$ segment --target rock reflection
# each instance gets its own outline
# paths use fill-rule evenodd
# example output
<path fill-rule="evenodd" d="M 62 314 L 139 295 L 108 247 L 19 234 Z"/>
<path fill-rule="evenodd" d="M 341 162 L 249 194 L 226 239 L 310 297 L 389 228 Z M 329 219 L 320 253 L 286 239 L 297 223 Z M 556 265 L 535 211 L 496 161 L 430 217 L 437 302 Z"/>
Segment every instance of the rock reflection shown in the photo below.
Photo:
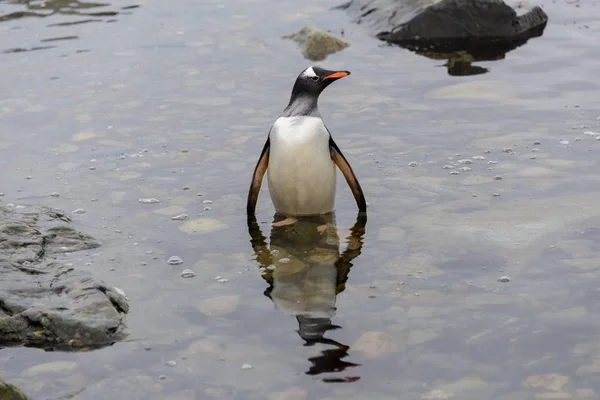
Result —
<path fill-rule="evenodd" d="M 308 359 L 311 364 L 306 375 L 317 375 L 325 373 L 341 372 L 350 367 L 355 367 L 360 365 L 342 360 L 348 356 L 349 346 L 325 337 L 328 331 L 342 328 L 332 323 L 337 295 L 343 291 L 354 259 L 361 253 L 366 222 L 366 215 L 360 214 L 346 239 L 348 248 L 340 255 L 340 241 L 335 220 L 335 213 L 327 215 L 301 218 L 292 225 L 271 228 L 269 245 L 256 220 L 252 218 L 247 222 L 252 244 L 263 277 L 270 285 L 263 293 L 271 299 L 277 309 L 289 315 L 295 315 L 299 325 L 298 334 L 305 341 L 304 346 L 322 344 L 332 347 L 323 351 L 319 355 Z M 358 380 L 358 376 L 323 378 L 324 382 L 352 382 Z M 280 221 L 285 218 L 275 213 L 274 222 Z"/>
<path fill-rule="evenodd" d="M 29 0 L 11 0 L 6 4 L 20 5 L 24 6 L 27 11 L 18 11 L 0 16 L 0 22 L 30 17 L 46 17 L 58 14 L 63 15 L 89 16 L 96 17 L 116 16 L 120 12 L 114 11 L 87 12 L 86 10 L 97 8 L 110 6 L 110 3 L 97 3 L 73 0 L 50 0 L 41 2 Z M 133 6 L 129 6 L 122 9 L 129 9 Z"/>
<path fill-rule="evenodd" d="M 443 43 L 431 44 L 427 47 L 412 45 L 407 45 L 401 46 L 418 54 L 434 60 L 448 60 L 444 65 L 447 69 L 449 75 L 454 76 L 466 76 L 483 74 L 489 72 L 487 68 L 479 66 L 473 64 L 477 62 L 483 62 L 496 61 L 505 59 L 507 53 L 526 43 L 528 39 L 517 40 L 507 43 L 483 44 L 474 41 L 468 42 L 461 46 L 454 43 Z M 532 33 L 532 37 L 537 37 L 542 35 L 543 31 L 543 27 Z"/>
<path fill-rule="evenodd" d="M 21 8 L 16 11 L 4 13 L 4 7 L 0 9 L 0 22 L 13 22 L 29 18 L 62 17 L 74 17 L 78 19 L 73 20 L 53 22 L 47 25 L 49 27 L 64 27 L 92 22 L 115 22 L 114 17 L 118 15 L 131 14 L 133 9 L 139 7 L 139 5 L 124 6 L 117 10 L 113 9 L 111 10 L 107 9 L 97 10 L 100 8 L 110 7 L 112 5 L 108 3 L 89 2 L 74 0 L 49 0 L 45 1 L 29 0 L 11 0 L 4 2 L 0 2 L 0 7 L 5 5 L 9 8 Z M 3 53 L 16 53 L 53 48 L 55 46 L 37 46 L 32 46 L 11 48 L 3 51 Z M 44 42 L 78 39 L 79 37 L 75 35 L 66 35 L 68 36 L 51 37 L 40 40 Z M 16 25 L 13 29 L 20 29 Z"/>

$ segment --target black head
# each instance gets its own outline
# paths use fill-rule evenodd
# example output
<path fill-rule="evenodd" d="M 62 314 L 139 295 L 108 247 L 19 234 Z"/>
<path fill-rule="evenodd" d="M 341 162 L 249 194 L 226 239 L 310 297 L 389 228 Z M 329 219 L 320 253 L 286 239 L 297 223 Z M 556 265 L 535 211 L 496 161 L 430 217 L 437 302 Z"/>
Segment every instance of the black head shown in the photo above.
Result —
<path fill-rule="evenodd" d="M 326 70 L 312 65 L 300 73 L 295 82 L 292 93 L 301 94 L 301 93 L 310 94 L 317 96 L 328 86 L 335 81 L 346 76 L 350 75 L 350 71 L 336 71 Z"/>
<path fill-rule="evenodd" d="M 346 76 L 350 75 L 350 71 L 337 71 L 327 70 L 314 66 L 310 66 L 299 74 L 293 87 L 290 102 L 284 113 L 290 115 L 311 115 L 317 113 L 317 101 L 320 94 L 325 88 L 335 81 Z"/>

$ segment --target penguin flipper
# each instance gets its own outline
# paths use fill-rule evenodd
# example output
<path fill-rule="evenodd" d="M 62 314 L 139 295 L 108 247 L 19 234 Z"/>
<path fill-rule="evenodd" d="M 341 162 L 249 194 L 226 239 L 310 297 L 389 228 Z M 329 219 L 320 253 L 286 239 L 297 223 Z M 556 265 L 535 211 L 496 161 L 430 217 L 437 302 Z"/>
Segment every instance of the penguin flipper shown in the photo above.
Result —
<path fill-rule="evenodd" d="M 330 135 L 329 143 L 330 151 L 332 159 L 344 176 L 352 192 L 360 212 L 366 212 L 367 205 L 362 189 L 356 176 L 350 165 L 331 136 Z"/>
<path fill-rule="evenodd" d="M 247 203 L 247 215 L 253 215 L 255 211 L 256 205 L 258 198 L 264 175 L 268 168 L 270 144 L 270 138 L 268 137 L 262 150 L 261 154 L 257 163 L 254 170 L 252 179 L 248 194 Z"/>

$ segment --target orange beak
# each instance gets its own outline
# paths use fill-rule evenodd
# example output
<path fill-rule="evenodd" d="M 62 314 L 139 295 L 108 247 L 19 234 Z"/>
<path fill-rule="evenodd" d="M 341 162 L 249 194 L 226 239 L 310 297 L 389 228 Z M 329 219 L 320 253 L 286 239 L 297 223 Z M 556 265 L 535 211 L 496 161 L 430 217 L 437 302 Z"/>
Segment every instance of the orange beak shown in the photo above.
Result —
<path fill-rule="evenodd" d="M 339 79 L 344 77 L 350 75 L 350 72 L 348 71 L 339 71 L 326 76 L 322 78 L 323 81 L 329 79 Z"/>

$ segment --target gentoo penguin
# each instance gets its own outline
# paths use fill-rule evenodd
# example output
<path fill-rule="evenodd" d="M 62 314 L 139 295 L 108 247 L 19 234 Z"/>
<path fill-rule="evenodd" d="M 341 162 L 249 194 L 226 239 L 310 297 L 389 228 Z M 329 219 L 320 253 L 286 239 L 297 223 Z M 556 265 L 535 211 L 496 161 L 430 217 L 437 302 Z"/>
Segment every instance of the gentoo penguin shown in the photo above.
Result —
<path fill-rule="evenodd" d="M 332 137 L 321 117 L 318 108 L 318 99 L 321 92 L 334 81 L 349 75 L 350 71 L 330 71 L 312 65 L 299 74 L 293 87 L 289 103 L 281 115 L 272 126 L 254 171 L 247 199 L 247 214 L 253 216 L 265 171 L 267 175 L 269 192 L 276 211 L 294 221 L 296 216 L 306 216 L 324 214 L 334 211 L 335 206 L 336 178 L 336 165 L 342 172 L 353 194 L 360 212 L 366 211 L 366 203 L 362 189 L 351 167 Z"/>

